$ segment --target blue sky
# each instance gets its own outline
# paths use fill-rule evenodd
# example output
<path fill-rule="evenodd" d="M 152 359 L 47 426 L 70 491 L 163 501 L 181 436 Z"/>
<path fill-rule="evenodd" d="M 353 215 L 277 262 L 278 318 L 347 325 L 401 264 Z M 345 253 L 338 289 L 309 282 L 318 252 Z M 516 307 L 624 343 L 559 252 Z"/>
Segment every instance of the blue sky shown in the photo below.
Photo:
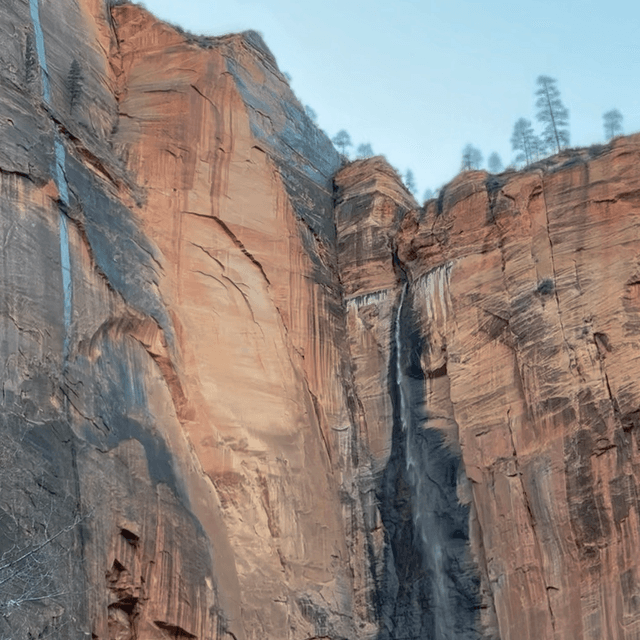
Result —
<path fill-rule="evenodd" d="M 481 149 L 485 159 L 495 150 L 507 166 L 513 159 L 510 140 L 515 121 L 523 116 L 535 123 L 535 79 L 541 73 L 557 79 L 562 100 L 569 110 L 571 146 L 581 146 L 604 141 L 602 113 L 616 107 L 624 115 L 624 133 L 640 131 L 640 38 L 636 32 L 640 23 L 640 3 L 621 0 L 530 0 L 523 2 L 488 0 L 325 0 L 321 3 L 290 0 L 192 0 L 182 3 L 171 0 L 144 0 L 144 5 L 159 17 L 198 34 L 215 35 L 252 29 L 259 31 L 277 59 L 280 69 L 292 77 L 291 86 L 302 103 L 311 106 L 318 115 L 318 124 L 332 138 L 342 127 L 348 131 L 355 145 L 368 142 L 402 172 L 411 167 L 416 179 L 420 199 L 426 188 L 437 188 L 459 172 L 462 149 L 469 142 Z"/>

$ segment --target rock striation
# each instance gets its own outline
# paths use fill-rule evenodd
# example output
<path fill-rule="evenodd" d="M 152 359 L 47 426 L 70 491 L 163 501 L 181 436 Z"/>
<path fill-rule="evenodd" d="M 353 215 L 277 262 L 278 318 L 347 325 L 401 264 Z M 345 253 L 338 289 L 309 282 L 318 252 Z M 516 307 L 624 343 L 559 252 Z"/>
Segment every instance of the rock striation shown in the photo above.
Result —
<path fill-rule="evenodd" d="M 465 172 L 420 208 L 383 157 L 344 163 L 324 134 L 310 121 L 257 32 L 206 39 L 182 33 L 134 4 L 96 0 L 11 0 L 0 5 L 0 360 L 2 364 L 0 488 L 0 638 L 261 640 L 552 639 L 640 638 L 638 475 L 640 283 L 640 135 L 618 139 L 605 147 L 567 151 L 518 173 Z"/>

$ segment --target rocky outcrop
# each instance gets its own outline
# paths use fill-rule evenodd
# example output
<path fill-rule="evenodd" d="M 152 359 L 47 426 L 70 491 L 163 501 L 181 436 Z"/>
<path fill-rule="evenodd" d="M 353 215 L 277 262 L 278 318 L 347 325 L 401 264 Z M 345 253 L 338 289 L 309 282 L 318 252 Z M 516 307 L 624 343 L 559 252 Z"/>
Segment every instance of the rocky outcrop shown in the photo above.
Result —
<path fill-rule="evenodd" d="M 0 7 L 0 235 L 0 356 L 2 367 L 0 482 L 0 638 L 221 639 L 534 639 L 638 638 L 638 387 L 636 380 L 639 323 L 637 239 L 640 137 L 628 137 L 598 149 L 566 152 L 521 172 L 461 174 L 421 209 L 382 157 L 343 164 L 325 135 L 308 118 L 256 32 L 215 38 L 192 37 L 158 21 L 141 7 L 120 2 L 11 0 Z"/>

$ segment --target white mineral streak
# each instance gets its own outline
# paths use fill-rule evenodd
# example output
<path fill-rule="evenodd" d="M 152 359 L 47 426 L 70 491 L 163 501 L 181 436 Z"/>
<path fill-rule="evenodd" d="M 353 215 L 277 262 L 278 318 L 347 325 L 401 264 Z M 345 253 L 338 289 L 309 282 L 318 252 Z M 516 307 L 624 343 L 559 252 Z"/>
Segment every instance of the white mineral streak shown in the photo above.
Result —
<path fill-rule="evenodd" d="M 364 306 L 376 303 L 386 299 L 388 293 L 388 289 L 381 290 L 349 298 L 346 299 L 347 308 L 354 308 L 358 309 Z"/>
<path fill-rule="evenodd" d="M 452 267 L 452 263 L 447 263 L 433 269 L 416 280 L 413 286 L 416 293 L 416 300 L 419 305 L 424 305 L 424 316 L 428 321 L 440 324 L 443 329 L 446 327 L 448 320 L 451 315 L 452 306 L 450 292 L 450 276 Z"/>

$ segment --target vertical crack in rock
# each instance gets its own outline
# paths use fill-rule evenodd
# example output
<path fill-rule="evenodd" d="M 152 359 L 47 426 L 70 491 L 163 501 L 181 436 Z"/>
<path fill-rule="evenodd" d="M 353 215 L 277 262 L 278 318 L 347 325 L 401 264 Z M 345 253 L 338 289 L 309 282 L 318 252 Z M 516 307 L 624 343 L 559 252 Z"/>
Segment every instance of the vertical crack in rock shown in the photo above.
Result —
<path fill-rule="evenodd" d="M 539 563 L 541 577 L 543 582 L 545 594 L 552 629 L 555 634 L 555 618 L 551 602 L 549 591 L 554 588 L 548 584 L 545 574 L 542 547 L 537 527 L 536 521 L 520 468 L 520 457 L 516 448 L 511 419 L 511 409 L 507 408 L 507 423 L 515 470 L 515 474 L 520 485 L 523 499 L 525 505 L 530 527 L 535 545 L 535 553 Z"/>
<path fill-rule="evenodd" d="M 554 587 L 548 585 L 544 569 L 543 554 L 543 549 L 530 500 L 520 467 L 520 455 L 516 446 L 511 417 L 511 409 L 510 406 L 507 410 L 507 426 L 515 469 L 515 476 L 517 477 L 526 511 L 528 521 L 535 546 L 535 554 L 539 564 L 540 574 L 545 591 L 545 596 L 551 627 L 555 631 L 555 619 L 549 591 Z M 527 401 L 524 395 L 525 385 L 522 376 L 523 365 L 517 349 L 518 337 L 514 332 L 510 322 L 506 322 L 513 339 L 513 345 L 512 350 L 514 362 L 514 370 L 517 377 L 518 386 L 521 390 L 522 400 L 526 405 Z M 569 350 L 571 349 L 566 340 L 564 333 L 555 283 L 556 277 L 555 265 L 553 261 L 553 250 L 549 228 L 549 219 L 544 190 L 542 186 L 542 194 L 547 224 L 546 228 L 549 241 L 554 279 L 554 292 L 557 306 L 557 310 L 564 342 Z M 513 300 L 506 272 L 508 258 L 505 246 L 505 238 L 503 237 L 498 245 L 500 253 L 502 282 L 504 290 L 509 300 Z"/>
<path fill-rule="evenodd" d="M 568 351 L 571 372 L 577 372 L 583 382 L 587 382 L 580 368 L 574 347 L 569 343 L 566 336 L 566 332 L 562 316 L 561 307 L 558 292 L 558 282 L 555 261 L 553 240 L 551 234 L 549 213 L 547 205 L 547 201 L 544 184 L 544 177 L 541 172 L 540 177 L 541 195 L 545 213 L 546 229 L 549 245 L 550 257 L 553 276 L 553 280 L 552 287 L 557 310 L 558 318 L 564 343 Z"/>

